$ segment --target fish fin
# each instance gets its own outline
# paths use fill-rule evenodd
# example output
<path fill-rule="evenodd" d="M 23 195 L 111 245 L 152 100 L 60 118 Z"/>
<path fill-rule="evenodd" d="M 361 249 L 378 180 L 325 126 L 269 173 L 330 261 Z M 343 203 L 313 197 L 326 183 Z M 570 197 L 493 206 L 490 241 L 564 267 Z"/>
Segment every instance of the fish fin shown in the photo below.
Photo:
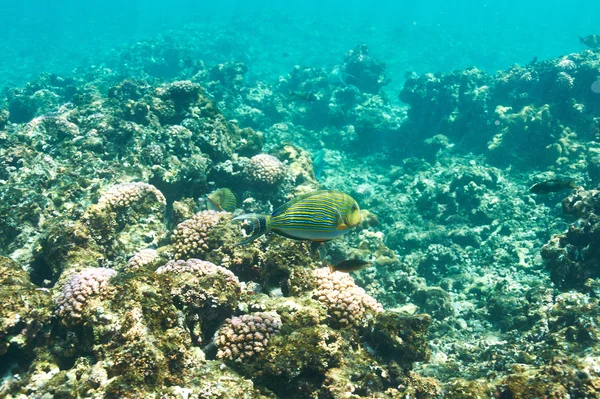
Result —
<path fill-rule="evenodd" d="M 266 215 L 253 213 L 243 214 L 232 219 L 232 221 L 241 220 L 247 220 L 251 222 L 252 231 L 251 235 L 245 239 L 234 245 L 236 246 L 243 245 L 251 242 L 263 235 L 269 231 L 269 222 L 270 216 Z"/>
<path fill-rule="evenodd" d="M 318 243 L 319 245 L 323 243 L 332 240 L 330 239 L 319 239 L 319 240 L 307 238 L 299 238 L 297 237 L 284 232 L 276 227 L 272 228 L 274 229 L 268 229 L 279 235 L 286 238 L 298 241 L 310 241 L 314 243 Z"/>
<path fill-rule="evenodd" d="M 568 186 L 568 187 L 573 189 L 577 189 L 579 186 L 578 187 L 574 179 L 570 180 L 569 179 Z"/>
<path fill-rule="evenodd" d="M 347 224 L 343 222 L 341 223 L 339 223 L 336 228 L 338 230 L 347 230 L 349 228 Z"/>

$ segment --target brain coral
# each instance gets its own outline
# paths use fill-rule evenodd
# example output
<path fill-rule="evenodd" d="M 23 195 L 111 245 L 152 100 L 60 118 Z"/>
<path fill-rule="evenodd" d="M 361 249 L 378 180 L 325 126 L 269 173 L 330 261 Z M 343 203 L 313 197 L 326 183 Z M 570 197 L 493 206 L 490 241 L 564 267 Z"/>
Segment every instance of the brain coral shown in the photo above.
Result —
<path fill-rule="evenodd" d="M 258 154 L 251 158 L 246 168 L 246 176 L 251 182 L 269 185 L 275 185 L 282 181 L 286 173 L 286 167 L 280 160 L 273 156 L 266 154 Z"/>
<path fill-rule="evenodd" d="M 92 310 L 95 306 L 90 306 L 90 302 L 96 299 L 107 299 L 111 293 L 111 289 L 108 281 L 118 273 L 114 270 L 105 268 L 89 268 L 77 273 L 73 274 L 59 293 L 55 300 L 57 305 L 55 312 L 57 316 L 65 321 L 76 321 L 82 317 L 88 309 Z"/>
<path fill-rule="evenodd" d="M 328 310 L 328 315 L 334 323 L 333 324 L 340 327 L 351 326 L 363 326 L 366 322 L 371 313 L 383 311 L 383 306 L 370 296 L 360 287 L 355 284 L 353 278 L 347 274 L 338 272 L 331 273 L 328 268 L 320 268 L 313 271 L 317 281 L 317 287 L 312 296 L 325 305 Z"/>
<path fill-rule="evenodd" d="M 264 351 L 271 336 L 279 332 L 281 325 L 281 320 L 277 314 L 262 312 L 255 313 L 227 319 L 216 335 L 215 342 L 218 349 L 217 358 L 231 360 L 238 362 L 251 357 Z"/>
<path fill-rule="evenodd" d="M 162 205 L 166 205 L 166 200 L 164 196 L 155 186 L 146 183 L 136 182 L 131 183 L 123 183 L 112 186 L 107 192 L 105 192 L 99 200 L 99 205 L 113 209 L 128 208 L 134 204 L 150 196 L 154 196 L 157 201 Z"/>
<path fill-rule="evenodd" d="M 196 213 L 191 219 L 186 220 L 178 225 L 172 235 L 172 243 L 177 258 L 182 259 L 193 257 L 200 257 L 211 249 L 210 234 L 210 230 L 216 226 L 222 220 L 229 217 L 225 214 L 211 210 L 207 210 Z"/>

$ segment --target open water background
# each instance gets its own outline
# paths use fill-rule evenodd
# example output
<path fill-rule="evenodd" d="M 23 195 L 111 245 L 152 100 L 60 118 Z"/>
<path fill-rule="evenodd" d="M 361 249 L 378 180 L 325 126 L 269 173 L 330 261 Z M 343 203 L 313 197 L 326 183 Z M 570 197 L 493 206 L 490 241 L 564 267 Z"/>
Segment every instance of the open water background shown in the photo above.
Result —
<path fill-rule="evenodd" d="M 359 44 L 368 44 L 372 56 L 385 62 L 393 82 L 386 90 L 395 98 L 406 71 L 427 72 L 444 72 L 471 66 L 493 72 L 515 63 L 524 64 L 536 57 L 541 60 L 582 50 L 577 37 L 597 32 L 600 9 L 594 1 L 412 1 L 326 1 L 194 1 L 186 0 L 158 1 L 31 1 L 7 2 L 0 7 L 0 87 L 21 85 L 43 72 L 69 74 L 74 68 L 91 64 L 108 66 L 119 50 L 138 41 L 174 36 L 185 50 L 186 43 L 177 36 L 183 32 L 189 40 L 206 41 L 204 54 L 194 54 L 207 62 L 242 61 L 249 65 L 249 78 L 271 80 L 288 72 L 295 65 L 320 66 L 340 63 L 343 53 Z"/>

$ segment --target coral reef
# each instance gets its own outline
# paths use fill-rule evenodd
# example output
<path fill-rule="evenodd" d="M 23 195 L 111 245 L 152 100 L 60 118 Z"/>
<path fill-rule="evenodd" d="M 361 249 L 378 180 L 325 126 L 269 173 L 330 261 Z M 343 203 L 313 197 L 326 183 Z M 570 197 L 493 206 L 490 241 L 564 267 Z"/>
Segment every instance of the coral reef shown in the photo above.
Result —
<path fill-rule="evenodd" d="M 260 185 L 269 186 L 274 186 L 281 182 L 285 176 L 286 172 L 285 165 L 275 157 L 267 154 L 258 154 L 251 158 L 246 167 L 246 175 L 250 182 Z"/>
<path fill-rule="evenodd" d="M 135 254 L 128 260 L 126 268 L 129 271 L 137 271 L 146 268 L 150 265 L 157 259 L 158 255 L 157 251 L 153 249 L 148 248 L 140 251 Z"/>
<path fill-rule="evenodd" d="M 279 332 L 281 325 L 281 319 L 276 315 L 272 315 L 262 312 L 244 315 L 226 320 L 225 324 L 218 331 L 215 339 L 215 343 L 218 349 L 217 358 L 241 362 L 246 358 L 261 354 L 266 348 L 271 337 Z"/>
<path fill-rule="evenodd" d="M 57 316 L 67 323 L 79 321 L 83 317 L 88 318 L 98 310 L 100 303 L 109 298 L 112 292 L 109 282 L 117 273 L 116 271 L 104 268 L 89 268 L 77 273 L 71 276 L 67 281 L 55 300 L 57 306 L 55 312 Z"/>
<path fill-rule="evenodd" d="M 51 295 L 48 290 L 40 290 L 31 282 L 27 273 L 16 263 L 5 257 L 0 257 L 0 297 L 2 304 L 0 311 L 0 357 L 3 361 L 2 372 L 11 373 L 13 367 L 18 371 L 31 356 L 36 345 L 44 339 L 39 337 L 45 335 L 52 316 L 51 308 L 52 304 Z"/>
<path fill-rule="evenodd" d="M 399 98 L 410 105 L 409 120 L 402 130 L 413 137 L 428 137 L 428 132 L 435 134 L 442 133 L 465 146 L 465 150 L 484 152 L 487 145 L 489 159 L 497 165 L 519 165 L 524 168 L 535 162 L 559 167 L 583 155 L 581 150 L 575 141 L 575 137 L 591 139 L 596 135 L 595 119 L 598 109 L 591 96 L 589 87 L 595 79 L 593 75 L 598 61 L 598 54 L 585 51 L 556 59 L 520 66 L 514 66 L 506 71 L 500 71 L 492 76 L 476 68 L 444 74 L 409 75 Z"/>
<path fill-rule="evenodd" d="M 204 255 L 215 249 L 219 246 L 219 238 L 217 234 L 211 234 L 210 230 L 223 220 L 229 220 L 231 216 L 211 210 L 203 211 L 196 214 L 191 218 L 179 224 L 171 236 L 176 258 L 204 257 Z"/>
<path fill-rule="evenodd" d="M 230 314 L 237 306 L 241 292 L 241 288 L 238 278 L 229 270 L 206 261 L 195 259 L 190 259 L 186 261 L 181 260 L 169 262 L 157 269 L 156 273 L 166 277 L 164 284 L 177 307 L 182 310 L 186 316 L 188 325 L 197 343 L 202 342 L 203 330 L 205 337 L 210 330 L 226 316 Z"/>
<path fill-rule="evenodd" d="M 113 186 L 106 192 L 102 195 L 98 201 L 98 206 L 108 208 L 111 210 L 117 210 L 126 208 L 130 208 L 135 204 L 140 202 L 149 195 L 154 196 L 156 201 L 163 206 L 166 206 L 166 200 L 163 194 L 153 186 L 145 183 L 124 183 Z"/>
<path fill-rule="evenodd" d="M 551 239 L 542 249 L 541 255 L 545 260 L 554 282 L 560 287 L 569 287 L 582 286 L 588 278 L 600 278 L 599 250 L 597 246 L 599 234 L 598 225 L 598 213 L 600 209 L 600 190 L 578 190 L 563 200 L 562 204 L 563 212 L 576 218 L 576 222 L 570 225 L 565 233 L 554 235 Z"/>
<path fill-rule="evenodd" d="M 315 270 L 314 276 L 317 281 L 316 283 L 317 287 L 314 293 L 314 298 L 325 305 L 328 310 L 328 314 L 331 319 L 334 326 L 347 327 L 345 326 L 359 327 L 367 324 L 370 313 L 382 312 L 383 308 L 376 300 L 371 297 L 361 288 L 355 285 L 354 280 L 348 275 L 337 272 L 331 273 L 328 268 L 321 268 Z"/>
<path fill-rule="evenodd" d="M 70 77 L 44 74 L 21 87 L 6 88 L 0 107 L 0 254 L 0 319 L 0 397 L 188 398 L 330 398 L 599 397 L 600 280 L 596 233 L 600 169 L 598 82 L 599 52 L 589 50 L 490 73 L 474 67 L 447 73 L 407 73 L 398 103 L 388 98 L 392 84 L 402 83 L 380 59 L 385 49 L 360 45 L 323 66 L 310 59 L 290 60 L 277 76 L 256 48 L 238 33 L 223 30 L 191 43 L 192 31 L 133 44 L 97 66 L 75 70 Z M 245 225 L 231 222 L 232 213 L 206 211 L 206 195 L 221 187 L 234 191 L 244 212 L 268 213 L 294 196 L 320 189 L 340 190 L 359 200 L 364 221 L 343 238 L 320 244 L 267 235 L 242 247 Z M 528 188 L 540 181 L 569 178 L 582 187 L 572 191 L 533 195 Z M 372 264 L 350 276 L 322 267 L 350 258 Z M 327 170 L 317 182 L 311 158 L 324 149 Z M 246 50 L 217 59 L 214 52 L 241 46 Z"/>
<path fill-rule="evenodd" d="M 345 78 L 348 84 L 353 84 L 360 90 L 369 93 L 378 93 L 380 89 L 390 83 L 390 79 L 384 75 L 385 68 L 385 64 L 375 60 L 368 55 L 368 47 L 364 44 L 358 46 L 354 49 L 347 52 L 344 56 L 344 63 L 340 69 L 349 76 Z M 340 77 L 342 81 L 345 79 Z"/>

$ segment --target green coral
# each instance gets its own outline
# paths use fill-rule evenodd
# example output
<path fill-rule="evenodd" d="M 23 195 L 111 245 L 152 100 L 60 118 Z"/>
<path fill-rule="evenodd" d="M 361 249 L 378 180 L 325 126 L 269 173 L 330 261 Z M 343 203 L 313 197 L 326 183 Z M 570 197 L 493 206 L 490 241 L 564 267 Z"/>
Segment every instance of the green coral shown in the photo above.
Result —
<path fill-rule="evenodd" d="M 29 275 L 18 264 L 6 257 L 0 257 L 0 310 L 0 359 L 8 353 L 12 354 L 12 359 L 21 363 L 31 356 L 35 345 L 45 341 L 43 337 L 47 333 L 51 319 L 52 301 L 49 291 L 45 289 L 40 289 L 30 282 Z"/>
<path fill-rule="evenodd" d="M 365 332 L 364 338 L 367 343 L 376 350 L 376 353 L 383 358 L 388 360 L 397 362 L 401 367 L 410 368 L 412 363 L 416 361 L 427 361 L 430 356 L 430 351 L 427 344 L 426 337 L 427 329 L 431 321 L 430 316 L 426 315 L 411 316 L 391 311 L 385 311 L 378 314 L 370 326 L 368 326 Z"/>

